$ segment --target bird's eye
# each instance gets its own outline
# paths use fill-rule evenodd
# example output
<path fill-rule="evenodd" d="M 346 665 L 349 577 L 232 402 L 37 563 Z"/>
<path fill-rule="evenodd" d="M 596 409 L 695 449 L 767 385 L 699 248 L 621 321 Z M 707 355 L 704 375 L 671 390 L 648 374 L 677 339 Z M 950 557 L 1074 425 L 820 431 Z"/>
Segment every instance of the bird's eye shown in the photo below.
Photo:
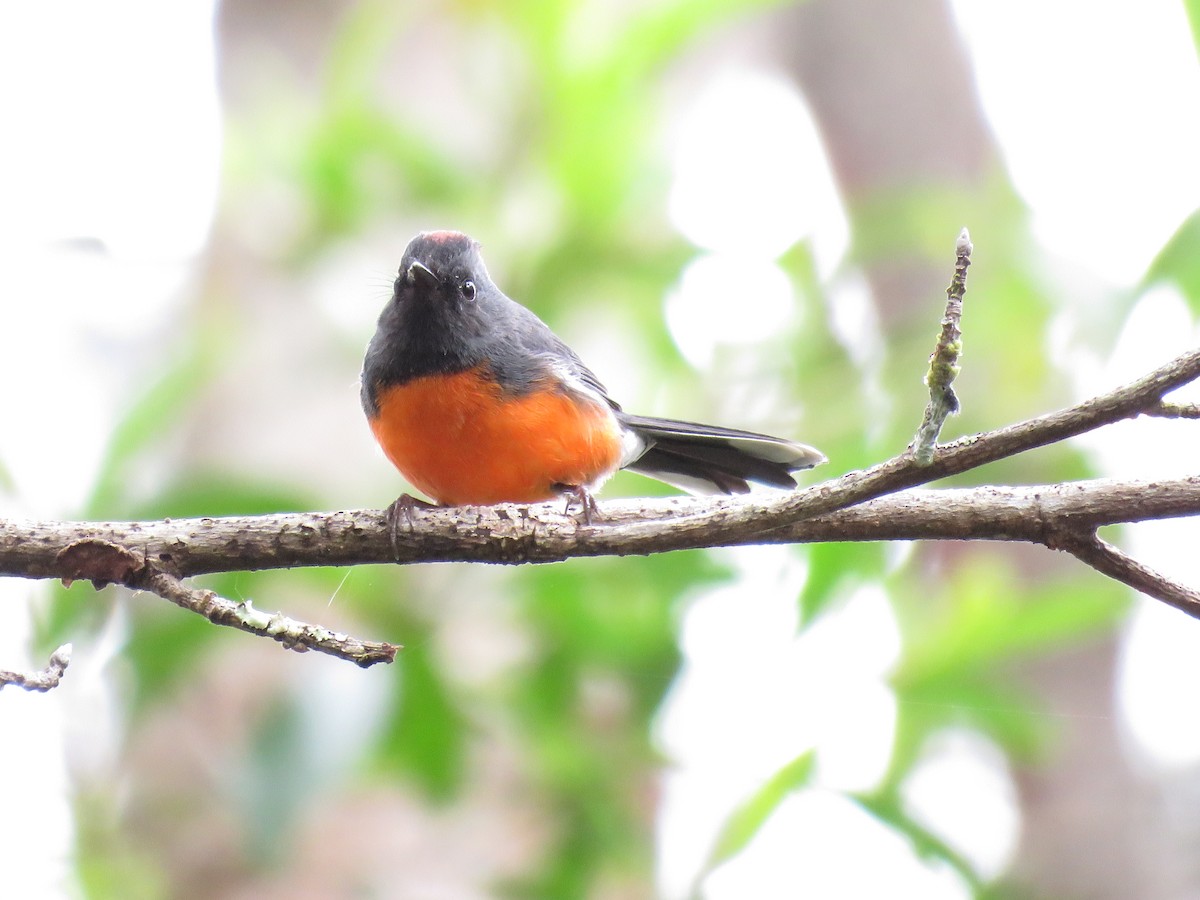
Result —
<path fill-rule="evenodd" d="M 472 280 L 466 280 L 461 285 L 460 290 L 463 297 L 468 301 L 473 301 L 476 296 L 476 286 Z"/>

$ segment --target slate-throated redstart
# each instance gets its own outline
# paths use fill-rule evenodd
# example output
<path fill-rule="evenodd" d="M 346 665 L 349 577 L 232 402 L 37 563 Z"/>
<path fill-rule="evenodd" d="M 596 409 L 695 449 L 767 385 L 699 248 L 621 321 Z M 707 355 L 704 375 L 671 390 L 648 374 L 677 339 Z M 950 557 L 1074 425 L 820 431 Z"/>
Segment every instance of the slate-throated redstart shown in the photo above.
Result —
<path fill-rule="evenodd" d="M 603 385 L 571 349 L 533 313 L 502 293 L 489 277 L 476 242 L 460 232 L 436 231 L 418 234 L 405 250 L 393 291 L 366 352 L 361 381 L 361 399 L 373 433 L 389 459 L 412 485 L 443 505 L 481 505 L 509 502 L 530 503 L 565 496 L 579 498 L 587 515 L 593 502 L 589 492 L 622 467 L 694 492 L 747 493 L 750 481 L 786 488 L 797 485 L 789 473 L 825 462 L 825 456 L 810 446 L 752 432 L 629 414 L 609 397 Z"/>

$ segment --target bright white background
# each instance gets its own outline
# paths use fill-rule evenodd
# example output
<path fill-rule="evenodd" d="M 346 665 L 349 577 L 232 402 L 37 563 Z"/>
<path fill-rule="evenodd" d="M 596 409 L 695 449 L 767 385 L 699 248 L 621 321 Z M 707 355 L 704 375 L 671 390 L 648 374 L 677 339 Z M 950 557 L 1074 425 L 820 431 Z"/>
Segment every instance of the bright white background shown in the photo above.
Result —
<path fill-rule="evenodd" d="M 16 483 L 16 498 L 1 498 L 0 514 L 48 517 L 70 513 L 88 491 L 122 391 L 154 354 L 145 344 L 185 291 L 213 213 L 221 138 L 215 89 L 210 2 L 65 2 L 8 5 L 0 21 L 0 263 L 5 274 L 0 313 L 0 457 Z M 1071 0 L 963 3 L 954 7 L 975 63 L 981 95 L 1013 177 L 1046 247 L 1103 291 L 1133 285 L 1163 242 L 1200 201 L 1200 75 L 1182 8 L 1173 0 L 1088 4 L 1085 17 Z M 729 809 L 806 745 L 819 750 L 821 788 L 869 787 L 887 761 L 871 750 L 886 745 L 895 713 L 885 677 L 898 652 L 897 628 L 883 599 L 868 592 L 796 638 L 794 597 L 805 573 L 792 554 L 760 547 L 736 554 L 749 579 L 749 595 L 718 590 L 697 599 L 684 624 L 685 671 L 659 719 L 658 740 L 679 766 L 666 776 L 659 880 L 665 895 L 681 896 Z M 828 275 L 846 247 L 846 226 L 802 101 L 768 72 L 722 68 L 679 116 L 671 213 L 678 228 L 706 252 L 664 307 L 683 353 L 702 367 L 719 341 L 751 341 L 762 335 L 707 331 L 722 316 L 680 315 L 714 301 L 699 285 L 717 283 L 735 258 L 743 287 L 752 262 L 763 289 L 743 292 L 768 307 L 741 322 L 765 321 L 791 308 L 788 285 L 767 257 L 747 259 L 740 222 L 753 221 L 757 247 L 778 250 L 807 235 Z M 45 697 L 7 690 L 0 697 L 0 871 L 12 896 L 53 897 L 70 892 L 71 820 L 67 804 L 66 752 L 78 766 L 110 747 L 100 645 L 77 659 L 63 688 Z M 785 803 L 750 851 L 713 875 L 707 897 L 876 896 L 963 897 L 967 891 L 951 873 L 926 869 L 891 834 L 828 790 L 816 789 Z M 1145 603 L 1129 629 L 1120 697 L 1134 752 L 1154 766 L 1184 766 L 1200 760 L 1200 723 L 1186 715 L 1200 671 L 1195 635 L 1173 612 Z M 937 831 L 989 873 L 1001 869 L 1019 828 L 1001 756 L 978 738 L 949 734 L 912 786 L 911 802 Z M 1178 299 L 1163 291 L 1146 301 L 1110 361 L 1079 360 L 1077 396 L 1106 388 L 1196 343 L 1197 334 Z M 1140 557 L 1190 583 L 1200 583 L 1192 522 L 1133 529 L 1129 538 Z M 1095 445 L 1115 469 L 1135 461 L 1138 473 L 1194 471 L 1194 454 L 1141 433 L 1109 435 Z M 0 667 L 40 667 L 24 654 L 30 584 L 0 581 Z M 83 235 L 99 238 L 109 257 L 62 244 Z M 737 186 L 724 182 L 730 154 L 749 161 Z M 72 421 L 64 421 L 48 398 L 78 397 Z M 814 673 L 840 672 L 837 696 Z M 812 848 L 811 862 L 795 866 L 796 846 Z M 779 722 L 784 697 L 798 715 Z M 780 196 L 808 198 L 801 206 L 779 204 Z"/>

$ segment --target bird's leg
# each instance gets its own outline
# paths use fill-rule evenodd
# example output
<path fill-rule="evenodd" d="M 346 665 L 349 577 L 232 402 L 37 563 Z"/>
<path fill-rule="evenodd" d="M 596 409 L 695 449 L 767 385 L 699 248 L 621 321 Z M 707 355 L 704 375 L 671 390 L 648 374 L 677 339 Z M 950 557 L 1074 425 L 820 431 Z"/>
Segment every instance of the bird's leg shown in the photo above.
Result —
<path fill-rule="evenodd" d="M 414 527 L 413 516 L 413 510 L 418 508 L 425 509 L 435 509 L 437 505 L 420 499 L 409 494 L 405 493 L 401 495 L 386 508 L 385 517 L 389 527 L 389 532 L 394 559 L 399 559 L 399 547 L 400 531 L 402 521 L 407 530 L 411 533 Z"/>
<path fill-rule="evenodd" d="M 600 518 L 598 504 L 586 486 L 582 485 L 564 486 L 564 493 L 566 497 L 565 515 L 570 515 L 572 505 L 577 502 L 580 506 L 583 524 L 590 525 Z"/>

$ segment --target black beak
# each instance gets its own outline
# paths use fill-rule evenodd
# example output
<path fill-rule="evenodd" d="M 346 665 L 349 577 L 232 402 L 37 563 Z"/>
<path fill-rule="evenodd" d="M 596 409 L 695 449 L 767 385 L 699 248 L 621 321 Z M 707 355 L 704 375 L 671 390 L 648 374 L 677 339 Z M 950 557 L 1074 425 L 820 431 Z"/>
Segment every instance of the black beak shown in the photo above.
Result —
<path fill-rule="evenodd" d="M 417 260 L 410 263 L 407 272 L 407 279 L 410 284 L 414 284 L 419 282 L 425 287 L 430 289 L 435 288 L 439 285 L 440 281 L 437 275 L 425 265 Z"/>

